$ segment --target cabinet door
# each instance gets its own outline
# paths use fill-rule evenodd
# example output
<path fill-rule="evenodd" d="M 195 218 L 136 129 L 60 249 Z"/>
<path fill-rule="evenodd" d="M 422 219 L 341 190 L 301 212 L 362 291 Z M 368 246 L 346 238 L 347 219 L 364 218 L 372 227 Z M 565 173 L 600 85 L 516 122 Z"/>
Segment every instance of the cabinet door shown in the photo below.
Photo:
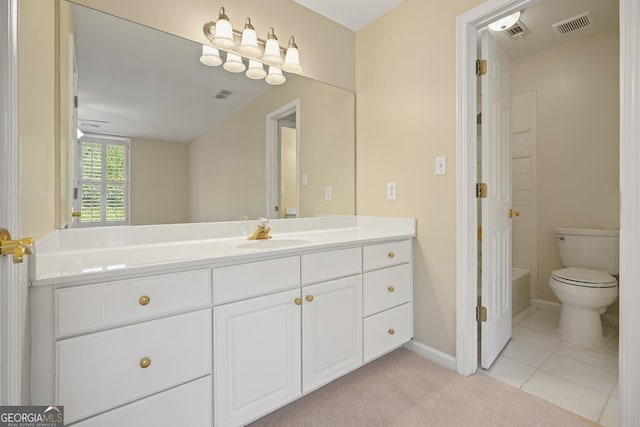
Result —
<path fill-rule="evenodd" d="M 214 308 L 214 387 L 215 405 L 214 414 L 217 427 L 242 425 L 291 401 L 301 395 L 300 313 L 301 305 L 296 304 L 296 299 L 300 297 L 300 290 L 296 289 L 271 295 L 219 306 Z"/>
<path fill-rule="evenodd" d="M 303 288 L 302 296 L 303 305 L 303 393 L 308 392 L 362 365 L 362 275 L 350 277 Z"/>

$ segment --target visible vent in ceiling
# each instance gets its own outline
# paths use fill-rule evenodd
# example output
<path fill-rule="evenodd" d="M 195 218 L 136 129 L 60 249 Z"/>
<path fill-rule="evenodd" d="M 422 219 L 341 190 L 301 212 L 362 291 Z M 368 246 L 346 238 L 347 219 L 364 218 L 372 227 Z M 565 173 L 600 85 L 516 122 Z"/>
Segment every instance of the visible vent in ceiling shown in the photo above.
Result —
<path fill-rule="evenodd" d="M 519 19 L 513 26 L 504 31 L 509 38 L 513 40 L 518 40 L 530 35 L 531 32 Z"/>
<path fill-rule="evenodd" d="M 595 21 L 590 11 L 588 11 L 578 15 L 554 24 L 552 26 L 557 33 L 561 36 L 568 34 L 586 27 L 592 25 Z"/>
<path fill-rule="evenodd" d="M 230 95 L 232 94 L 232 92 L 228 90 L 222 89 L 224 90 L 220 90 L 215 96 L 215 98 L 220 99 L 224 99 Z"/>

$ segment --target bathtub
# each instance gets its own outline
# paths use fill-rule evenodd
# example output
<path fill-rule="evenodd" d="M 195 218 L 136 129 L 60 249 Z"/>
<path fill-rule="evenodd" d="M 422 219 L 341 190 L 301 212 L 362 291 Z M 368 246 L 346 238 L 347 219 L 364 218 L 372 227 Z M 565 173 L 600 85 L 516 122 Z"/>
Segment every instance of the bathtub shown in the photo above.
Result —
<path fill-rule="evenodd" d="M 530 273 L 528 270 L 514 267 L 512 269 L 512 318 L 524 311 L 528 307 L 530 306 Z M 478 275 L 479 279 L 478 282 L 480 285 L 481 279 L 481 263 L 478 263 Z M 481 304 L 481 286 L 478 286 L 478 303 Z"/>
<path fill-rule="evenodd" d="M 528 270 L 514 267 L 512 270 L 512 317 L 516 316 L 530 306 L 530 273 Z"/>

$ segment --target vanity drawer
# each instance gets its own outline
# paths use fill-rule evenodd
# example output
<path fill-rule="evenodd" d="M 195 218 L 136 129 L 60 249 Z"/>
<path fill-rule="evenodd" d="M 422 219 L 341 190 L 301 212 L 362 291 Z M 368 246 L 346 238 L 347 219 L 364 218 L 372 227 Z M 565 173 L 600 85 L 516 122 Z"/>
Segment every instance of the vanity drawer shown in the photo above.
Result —
<path fill-rule="evenodd" d="M 364 364 L 400 346 L 404 343 L 409 341 L 413 335 L 412 326 L 412 314 L 411 303 L 407 303 L 367 318 L 364 321 Z"/>
<path fill-rule="evenodd" d="M 56 345 L 57 358 L 55 402 L 65 406 L 65 421 L 72 422 L 192 380 L 211 374 L 211 323 L 211 309 L 207 309 L 60 341 Z M 145 361 L 151 362 L 147 367 L 143 367 Z"/>
<path fill-rule="evenodd" d="M 118 326 L 123 324 L 211 306 L 210 270 L 197 270 L 197 271 L 169 274 L 76 287 L 64 288 L 55 290 L 56 320 L 56 330 L 58 338 L 108 327 Z"/>
<path fill-rule="evenodd" d="M 360 274 L 362 270 L 362 253 L 360 247 L 329 251 L 302 255 L 302 284 L 304 285 Z"/>
<path fill-rule="evenodd" d="M 365 246 L 363 249 L 363 267 L 364 271 L 368 271 L 409 262 L 411 259 L 411 240 L 405 240 L 380 244 Z"/>
<path fill-rule="evenodd" d="M 300 256 L 282 258 L 213 269 L 214 306 L 221 304 L 257 296 L 269 294 L 294 288 L 300 286 Z"/>
<path fill-rule="evenodd" d="M 212 427 L 212 413 L 211 409 L 212 395 L 212 386 L 211 375 L 121 407 L 75 424 L 74 427 L 172 427 L 179 426 Z"/>
<path fill-rule="evenodd" d="M 364 273 L 363 298 L 363 314 L 365 317 L 407 302 L 411 300 L 412 289 L 410 264 L 403 264 L 401 265 L 387 268 L 370 272 Z"/>

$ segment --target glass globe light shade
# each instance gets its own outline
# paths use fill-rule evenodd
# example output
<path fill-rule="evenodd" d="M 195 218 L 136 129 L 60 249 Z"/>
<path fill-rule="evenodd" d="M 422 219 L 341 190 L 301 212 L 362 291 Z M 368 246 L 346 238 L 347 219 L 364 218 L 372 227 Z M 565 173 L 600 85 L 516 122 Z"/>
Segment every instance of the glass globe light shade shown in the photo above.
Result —
<path fill-rule="evenodd" d="M 214 38 L 212 39 L 212 43 L 217 47 L 223 49 L 231 49 L 235 47 L 235 44 L 233 38 L 233 30 L 230 22 L 224 11 L 224 8 L 220 8 L 220 12 L 218 21 L 216 21 L 215 26 Z"/>
<path fill-rule="evenodd" d="M 265 44 L 265 49 L 264 54 L 261 61 L 265 64 L 270 65 L 280 66 L 283 62 L 280 52 L 280 48 L 278 40 L 274 33 L 273 27 L 269 32 L 267 40 Z"/>
<path fill-rule="evenodd" d="M 230 72 L 237 73 L 243 72 L 246 68 L 244 63 L 243 63 L 242 59 L 239 55 L 232 53 L 227 53 L 227 57 L 226 61 L 223 66 L 224 69 Z"/>
<path fill-rule="evenodd" d="M 303 70 L 299 62 L 299 52 L 297 47 L 294 42 L 290 44 L 286 51 L 284 62 L 281 68 L 285 71 L 293 73 L 299 73 Z"/>
<path fill-rule="evenodd" d="M 273 66 L 269 66 L 269 72 L 265 79 L 266 82 L 272 85 L 280 85 L 286 82 L 286 77 L 282 74 L 282 70 Z"/>
<path fill-rule="evenodd" d="M 248 78 L 253 79 L 264 79 L 267 74 L 264 68 L 263 64 L 258 61 L 253 60 L 249 60 L 249 66 L 245 74 Z"/>
<path fill-rule="evenodd" d="M 242 35 L 241 44 L 238 51 L 241 55 L 250 58 L 257 58 L 262 54 L 261 50 L 258 46 L 257 36 L 254 28 L 251 24 L 250 18 L 247 18 L 244 29 Z"/>
<path fill-rule="evenodd" d="M 220 56 L 218 49 L 212 47 L 207 45 L 202 45 L 202 54 L 200 58 L 200 62 L 205 65 L 210 66 L 217 66 L 221 65 L 223 61 Z"/>

